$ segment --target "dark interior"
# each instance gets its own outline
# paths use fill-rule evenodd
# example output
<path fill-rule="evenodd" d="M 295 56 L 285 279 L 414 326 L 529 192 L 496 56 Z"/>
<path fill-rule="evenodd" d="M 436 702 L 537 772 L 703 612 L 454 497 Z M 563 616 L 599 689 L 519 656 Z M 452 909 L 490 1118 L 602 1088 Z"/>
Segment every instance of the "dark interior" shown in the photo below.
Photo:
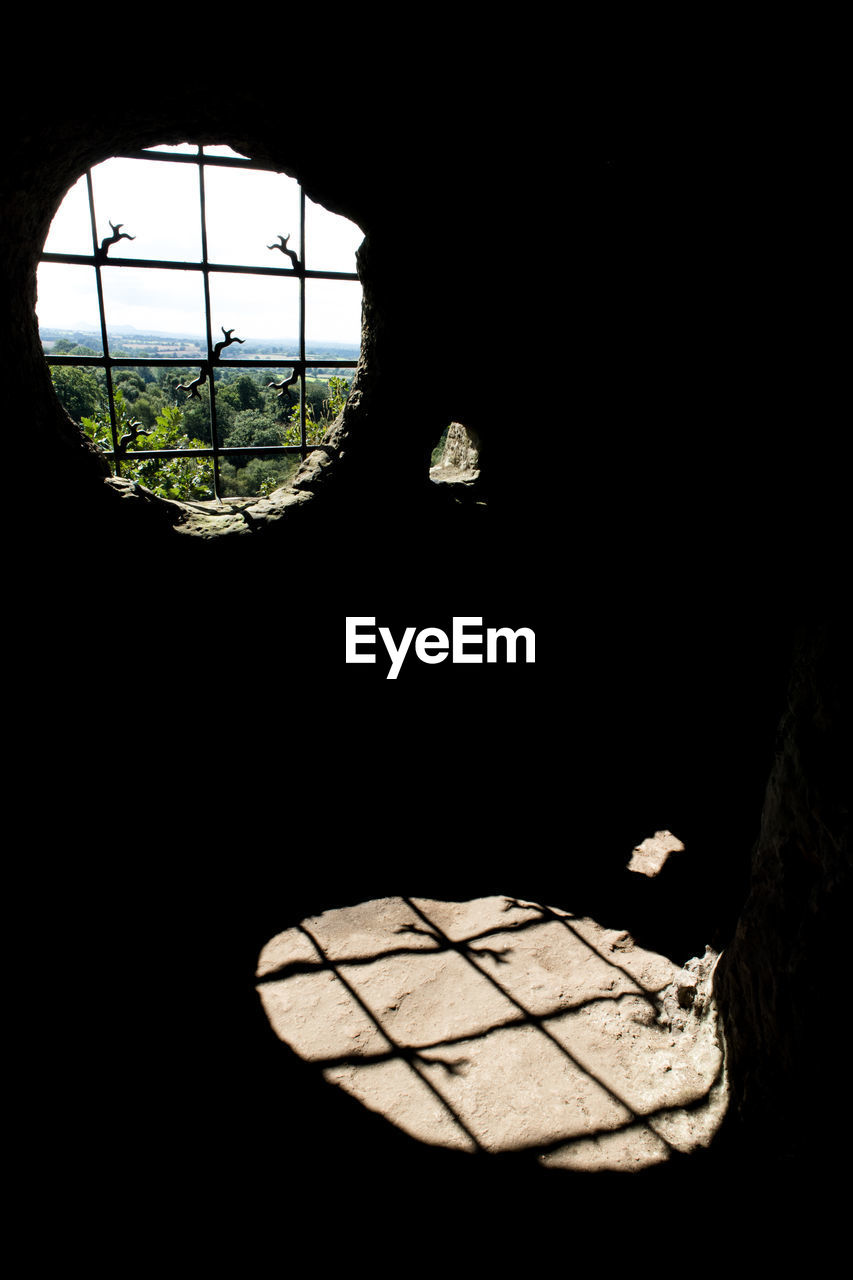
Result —
<path fill-rule="evenodd" d="M 82 1161 L 96 1212 L 131 1231 L 140 1218 L 231 1237 L 299 1219 L 318 1198 L 375 1240 L 378 1220 L 491 1222 L 508 1204 L 564 1222 L 568 1204 L 626 1212 L 755 1176 L 785 1187 L 813 1185 L 838 1137 L 836 1121 L 816 1124 L 812 1098 L 827 1076 L 842 1090 L 830 995 L 844 989 L 836 932 L 849 873 L 837 706 L 846 653 L 830 608 L 843 579 L 838 424 L 814 390 L 822 356 L 794 191 L 815 178 L 808 162 L 745 146 L 736 131 L 585 129 L 538 118 L 519 163 L 517 103 L 499 97 L 454 119 L 424 110 L 416 93 L 384 105 L 374 84 L 352 140 L 327 145 L 335 113 L 316 105 L 313 131 L 289 134 L 277 89 L 237 81 L 218 99 L 164 83 L 156 94 L 116 99 L 108 112 L 85 94 L 28 102 L 6 147 L 4 347 L 21 450 L 15 487 L 26 504 L 12 559 L 24 592 L 14 614 L 26 714 L 20 733 L 29 782 L 15 799 L 42 852 L 28 925 L 50 949 L 56 999 L 39 997 L 53 1086 L 49 1135 L 59 1187 L 77 1184 Z M 399 893 L 458 899 L 500 892 L 591 914 L 682 962 L 711 945 L 724 952 L 718 997 L 731 1037 L 732 1113 L 709 1152 L 635 1176 L 546 1174 L 522 1157 L 479 1162 L 422 1147 L 320 1083 L 272 1035 L 253 989 L 254 958 L 270 935 L 325 907 Z M 309 195 L 363 228 L 364 345 L 358 409 L 349 410 L 338 450 L 304 478 L 310 502 L 259 536 L 205 540 L 180 536 L 160 512 L 121 501 L 53 395 L 34 320 L 35 268 L 53 213 L 80 172 L 119 149 L 184 140 L 227 144 L 300 178 Z M 394 683 L 377 667 L 343 664 L 344 617 L 370 615 L 397 632 L 469 616 L 537 632 L 536 666 L 408 666 Z M 464 422 L 481 439 L 481 501 L 430 484 L 428 455 L 448 421 Z M 633 845 L 666 827 L 687 845 L 657 881 L 639 883 L 625 869 Z"/>

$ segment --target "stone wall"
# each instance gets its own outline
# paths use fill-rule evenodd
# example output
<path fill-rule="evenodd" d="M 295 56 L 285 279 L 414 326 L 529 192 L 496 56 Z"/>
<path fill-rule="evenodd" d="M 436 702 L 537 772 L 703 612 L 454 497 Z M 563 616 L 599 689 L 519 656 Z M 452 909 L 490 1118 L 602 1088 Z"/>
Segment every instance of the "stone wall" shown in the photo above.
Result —
<path fill-rule="evenodd" d="M 477 441 L 462 424 L 454 422 L 449 425 L 439 460 L 431 469 L 431 475 L 434 480 L 443 481 L 463 480 L 470 483 L 478 477 L 480 464 L 480 449 Z"/>
<path fill-rule="evenodd" d="M 797 643 L 785 710 L 779 727 L 775 761 L 768 781 L 759 837 L 753 857 L 750 891 L 733 936 L 719 963 L 715 988 L 724 1014 L 733 1102 L 731 1123 L 748 1135 L 753 1151 L 760 1151 L 768 1164 L 781 1156 L 794 1162 L 830 1152 L 849 1131 L 846 1100 L 846 1016 L 840 994 L 849 961 L 846 918 L 851 888 L 851 859 L 849 841 L 849 741 L 842 720 L 841 674 L 851 650 L 839 625 L 804 628 Z"/>
<path fill-rule="evenodd" d="M 84 724 L 99 737 L 98 761 L 147 762 L 161 788 L 165 739 L 171 795 L 195 794 L 186 771 L 218 751 L 247 776 L 218 800 L 257 794 L 259 771 L 301 780 L 297 802 L 261 843 L 275 868 L 285 837 L 306 883 L 329 879 L 305 849 L 343 849 L 336 885 L 351 883 L 422 842 L 455 882 L 503 893 L 519 868 L 566 889 L 574 874 L 604 883 L 621 853 L 661 826 L 711 849 L 708 893 L 725 899 L 721 920 L 737 917 L 751 849 L 758 842 L 747 904 L 720 965 L 719 1000 L 728 1028 L 733 1095 L 742 1141 L 800 1150 L 831 1128 L 808 1120 L 827 1060 L 832 1091 L 841 1089 L 831 1010 L 846 988 L 835 946 L 847 865 L 837 793 L 835 678 L 844 650 L 827 642 L 800 648 L 775 765 L 769 750 L 795 630 L 839 590 L 840 513 L 845 509 L 832 417 L 814 412 L 816 343 L 801 281 L 774 272 L 802 229 L 776 169 L 740 152 L 680 137 L 621 151 L 587 138 L 554 173 L 554 129 L 528 130 L 525 173 L 536 173 L 535 231 L 560 249 L 545 272 L 523 250 L 530 229 L 508 230 L 500 211 L 519 105 L 500 96 L 475 140 L 412 93 L 406 124 L 408 164 L 399 164 L 399 113 L 376 101 L 343 156 L 285 128 L 279 89 L 235 81 L 223 96 L 187 93 L 183 72 L 179 88 L 162 79 L 155 94 L 111 94 L 109 113 L 83 96 L 30 98 L 7 148 L 3 209 L 4 385 L 31 499 L 18 544 L 31 697 L 30 727 Z M 104 481 L 104 468 L 53 397 L 34 318 L 36 262 L 54 211 L 82 169 L 122 149 L 189 138 L 232 145 L 301 178 L 309 195 L 363 227 L 364 351 L 350 404 L 322 452 L 307 459 L 299 478 L 300 499 L 260 537 L 241 527 L 228 549 L 177 534 L 172 523 Z M 426 668 L 399 704 L 341 677 L 342 615 L 385 610 L 399 626 L 491 611 L 495 623 L 538 628 L 537 686 L 448 683 L 436 697 Z M 484 505 L 437 504 L 428 479 L 431 451 L 448 422 L 462 422 L 478 441 Z M 53 771 L 68 790 L 67 808 L 112 867 L 107 802 L 73 741 Z M 199 830 L 188 816 L 175 862 L 151 880 L 146 860 L 123 909 L 149 884 L 148 904 L 194 920 L 195 874 L 173 875 Z M 235 687 L 273 670 L 277 701 L 228 724 Z M 465 759 L 462 817 L 430 799 L 449 764 Z M 198 723 L 177 683 L 183 671 L 214 694 Z M 312 99 L 313 136 L 333 137 L 340 103 Z M 366 831 L 380 849 L 359 857 L 351 831 Z M 568 300 L 551 330 L 540 332 L 562 287 Z M 552 830 L 572 833 L 574 854 L 553 851 Z M 520 361 L 534 335 L 548 359 Z M 211 655 L 228 640 L 227 680 Z M 244 876 L 263 882 L 255 849 Z M 232 847 L 246 853 L 245 829 L 238 823 Z M 759 800 L 772 764 L 763 817 Z M 423 361 L 413 383 L 411 351 Z"/>

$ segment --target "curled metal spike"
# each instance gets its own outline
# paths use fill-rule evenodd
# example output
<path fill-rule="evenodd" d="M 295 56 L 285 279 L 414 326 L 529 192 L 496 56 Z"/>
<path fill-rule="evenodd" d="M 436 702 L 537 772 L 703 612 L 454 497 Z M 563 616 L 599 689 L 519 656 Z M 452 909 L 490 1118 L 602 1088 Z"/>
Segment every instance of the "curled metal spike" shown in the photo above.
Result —
<path fill-rule="evenodd" d="M 201 367 L 200 372 L 197 378 L 185 384 L 176 384 L 175 390 L 182 390 L 187 391 L 190 397 L 201 399 L 199 388 L 206 378 L 208 373 L 208 367 L 205 365 Z"/>
<path fill-rule="evenodd" d="M 136 237 L 120 230 L 125 224 L 114 224 L 108 220 L 113 232 L 111 236 L 103 239 L 96 255 L 100 261 L 106 261 L 110 246 L 125 238 L 133 241 Z"/>
<path fill-rule="evenodd" d="M 224 336 L 224 340 L 217 342 L 213 349 L 213 356 L 214 360 L 218 360 L 221 352 L 223 348 L 235 342 L 244 343 L 244 339 L 231 337 L 234 331 L 233 328 L 228 330 L 221 326 L 221 330 Z"/>
<path fill-rule="evenodd" d="M 298 255 L 292 250 L 287 247 L 290 235 L 284 236 L 279 233 L 278 238 L 280 243 L 268 245 L 267 248 L 271 250 L 278 250 L 290 257 L 294 268 L 298 270 L 300 265 Z"/>
<path fill-rule="evenodd" d="M 287 396 L 288 401 L 290 400 L 289 387 L 293 385 L 297 380 L 298 376 L 298 371 L 295 367 L 289 378 L 285 379 L 278 383 L 272 382 L 267 384 L 268 389 L 273 389 L 277 391 L 279 398 L 283 398 Z"/>
<path fill-rule="evenodd" d="M 147 430 L 143 429 L 141 421 L 133 421 L 128 424 L 129 429 L 127 434 L 123 435 L 118 442 L 116 451 L 119 455 L 124 456 L 129 445 L 137 440 L 139 436 L 149 436 L 153 434 L 153 428 Z"/>

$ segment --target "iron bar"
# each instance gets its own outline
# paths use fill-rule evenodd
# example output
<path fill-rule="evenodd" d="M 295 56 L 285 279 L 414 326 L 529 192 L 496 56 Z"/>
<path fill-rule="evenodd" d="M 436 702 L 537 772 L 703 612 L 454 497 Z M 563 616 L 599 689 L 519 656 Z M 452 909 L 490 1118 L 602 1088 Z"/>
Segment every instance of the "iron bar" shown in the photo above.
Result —
<path fill-rule="evenodd" d="M 103 355 L 108 359 L 109 353 L 107 327 L 100 262 L 98 256 L 99 251 L 97 225 L 91 169 L 86 171 L 88 200 L 93 248 L 93 265 L 95 272 Z M 115 460 L 116 476 L 120 475 L 120 462 L 118 432 L 117 428 L 112 377 L 109 365 L 105 365 L 105 372 L 111 435 Z"/>
<path fill-rule="evenodd" d="M 306 196 L 299 183 L 300 255 L 287 249 L 288 237 L 278 237 L 293 265 L 270 267 L 210 262 L 208 257 L 205 176 L 206 165 L 280 173 L 285 172 L 243 157 L 206 155 L 201 144 L 194 152 L 130 151 L 116 153 L 118 158 L 197 165 L 199 181 L 199 209 L 202 248 L 200 261 L 189 261 L 108 257 L 108 249 L 120 240 L 137 238 L 122 230 L 124 223 L 110 224 L 113 235 L 99 244 L 92 171 L 86 171 L 93 254 L 42 253 L 41 262 L 83 266 L 95 269 L 102 354 L 83 356 L 44 354 L 47 365 L 96 367 L 104 369 L 113 450 L 101 450 L 120 476 L 121 461 L 175 458 L 213 458 L 214 497 L 221 503 L 219 461 L 221 456 L 257 456 L 306 455 L 323 445 L 307 443 L 307 378 L 310 370 L 355 370 L 359 360 L 328 357 L 308 351 L 305 332 L 307 279 L 359 282 L 358 272 L 306 270 Z M 171 357 L 113 356 L 110 352 L 101 268 L 201 271 L 203 279 L 207 357 L 197 353 Z M 118 368 L 149 368 L 199 369 L 193 388 L 206 381 L 209 391 L 210 446 L 193 449 L 128 450 L 128 446 L 144 434 L 139 423 L 131 424 L 131 434 L 119 438 L 112 370 Z M 222 349 L 244 339 L 231 337 L 235 330 L 222 328 L 225 339 L 214 344 L 209 276 L 215 273 L 296 278 L 299 282 L 299 314 L 298 357 L 227 358 Z M 218 370 L 291 369 L 290 383 L 299 382 L 300 439 L 298 444 L 228 447 L 219 443 L 216 413 L 216 385 Z"/>
<path fill-rule="evenodd" d="M 179 458 L 212 457 L 214 453 L 212 446 L 198 449 L 176 449 L 134 450 L 131 454 L 120 450 L 119 457 L 142 460 L 159 457 Z M 290 445 L 240 446 L 220 446 L 217 451 L 218 456 L 255 454 L 260 455 L 301 454 L 303 445 Z M 113 451 L 102 450 L 103 456 L 109 459 L 115 456 Z M 305 446 L 308 452 L 325 446 L 318 444 Z"/>
<path fill-rule="evenodd" d="M 299 300 L 299 329 L 300 355 L 302 371 L 300 377 L 300 432 L 303 460 L 307 455 L 307 408 L 305 366 L 306 347 L 305 342 L 305 316 L 306 282 L 304 268 L 300 273 Z M 306 247 L 306 237 L 305 196 L 301 183 L 299 188 L 300 200 L 300 238 L 301 264 L 303 268 L 307 260 Z"/>
<path fill-rule="evenodd" d="M 357 273 L 340 272 L 287 267 L 244 266 L 234 264 L 221 264 L 210 262 L 204 265 L 200 262 L 169 260 L 117 258 L 102 259 L 103 264 L 113 267 L 189 271 L 231 274 L 239 274 L 295 278 L 303 276 L 308 279 L 322 279 L 357 282 L 359 278 Z M 97 261 L 87 255 L 56 253 L 45 253 L 40 256 L 42 262 L 72 265 L 94 266 Z"/>
<path fill-rule="evenodd" d="M 168 152 L 151 149 L 125 150 L 116 152 L 111 158 L 167 162 L 170 163 L 197 164 L 201 156 L 205 165 L 223 167 L 250 169 L 280 174 L 287 177 L 293 176 L 266 163 L 239 156 L 219 156 L 206 154 L 201 147 L 197 152 Z"/>
<path fill-rule="evenodd" d="M 209 395 L 208 408 L 212 450 L 212 464 L 214 495 L 216 500 L 221 502 L 218 447 L 218 437 L 213 366 L 219 354 L 219 349 L 214 350 L 213 345 L 208 256 L 203 147 L 199 146 L 198 159 L 199 203 L 202 255 L 202 263 L 208 360 L 200 368 L 200 380 L 207 376 Z"/>

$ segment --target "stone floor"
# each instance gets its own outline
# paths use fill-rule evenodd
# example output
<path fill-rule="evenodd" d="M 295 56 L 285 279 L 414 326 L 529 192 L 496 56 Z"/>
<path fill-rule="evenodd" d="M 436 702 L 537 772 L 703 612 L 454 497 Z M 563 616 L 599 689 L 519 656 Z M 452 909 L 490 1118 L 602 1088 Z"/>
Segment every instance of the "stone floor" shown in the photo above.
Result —
<path fill-rule="evenodd" d="M 395 896 L 329 911 L 271 938 L 258 960 L 257 989 L 276 1035 L 325 1078 L 423 1143 L 471 1152 L 517 1152 L 546 1166 L 579 1170 L 643 1168 L 708 1145 L 726 1110 L 727 1089 L 710 980 L 717 956 L 711 951 L 684 966 L 637 946 L 629 934 L 542 904 L 495 896 L 459 903 Z"/>

